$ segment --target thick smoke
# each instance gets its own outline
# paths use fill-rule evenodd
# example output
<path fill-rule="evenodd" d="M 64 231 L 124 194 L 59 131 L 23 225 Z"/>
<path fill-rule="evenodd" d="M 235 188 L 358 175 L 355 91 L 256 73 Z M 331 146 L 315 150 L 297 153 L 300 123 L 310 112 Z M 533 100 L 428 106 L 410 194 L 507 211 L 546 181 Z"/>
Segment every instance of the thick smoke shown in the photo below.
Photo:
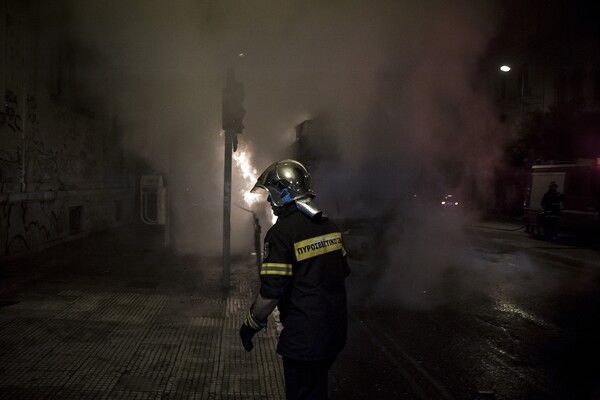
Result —
<path fill-rule="evenodd" d="M 495 26 L 493 2 L 445 1 L 408 2 L 400 1 L 291 1 L 269 0 L 257 2 L 176 0 L 169 2 L 141 0 L 95 2 L 78 0 L 69 2 L 75 25 L 73 36 L 102 55 L 98 76 L 111 77 L 100 82 L 111 110 L 131 129 L 123 144 L 168 176 L 174 213 L 175 244 L 180 251 L 219 255 L 221 238 L 223 139 L 220 135 L 221 90 L 225 83 L 227 68 L 235 68 L 236 78 L 245 85 L 246 128 L 240 139 L 252 145 L 254 163 L 259 172 L 272 162 L 285 156 L 295 137 L 294 126 L 307 119 L 326 114 L 336 132 L 338 158 L 321 162 L 312 171 L 319 200 L 338 219 L 366 219 L 377 225 L 376 263 L 382 265 L 384 281 L 394 282 L 391 292 L 397 293 L 404 287 L 417 287 L 424 291 L 443 274 L 448 259 L 454 259 L 465 241 L 458 228 L 464 219 L 454 216 L 449 222 L 439 216 L 438 197 L 448 192 L 479 199 L 484 194 L 496 159 L 497 138 L 489 100 L 475 90 L 478 61 Z M 235 250 L 244 251 L 252 247 L 252 217 L 234 207 L 232 229 Z M 241 180 L 236 177 L 233 190 L 237 194 Z M 446 246 L 430 247 L 449 237 Z"/>

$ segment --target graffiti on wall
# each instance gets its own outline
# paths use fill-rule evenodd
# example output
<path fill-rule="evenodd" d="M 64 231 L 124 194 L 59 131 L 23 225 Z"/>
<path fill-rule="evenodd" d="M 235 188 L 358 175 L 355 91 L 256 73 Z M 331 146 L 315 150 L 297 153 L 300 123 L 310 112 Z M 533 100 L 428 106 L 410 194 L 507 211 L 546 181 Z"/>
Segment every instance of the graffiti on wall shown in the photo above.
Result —
<path fill-rule="evenodd" d="M 1 210 L 2 217 L 0 226 L 4 255 L 14 254 L 30 250 L 36 246 L 51 240 L 60 238 L 65 236 L 64 228 L 59 224 L 62 206 L 61 202 L 52 201 L 52 202 L 41 201 L 37 202 L 5 202 Z"/>
<path fill-rule="evenodd" d="M 28 95 L 26 102 L 27 127 L 27 129 L 31 135 L 36 135 L 39 131 L 38 108 L 36 98 L 32 95 Z"/>
<path fill-rule="evenodd" d="M 23 140 L 21 134 L 15 135 L 15 133 L 19 133 L 22 128 L 22 119 L 18 112 L 18 98 L 14 92 L 7 90 L 5 94 L 6 125 L 11 129 L 4 129 L 0 137 L 0 192 L 5 192 L 14 189 L 14 185 L 18 185 L 21 179 L 22 169 L 22 158 Z"/>
<path fill-rule="evenodd" d="M 124 189 L 117 191 L 112 190 L 86 195 L 75 195 L 57 198 L 50 200 L 22 201 L 7 201 L 0 203 L 0 257 L 35 251 L 49 242 L 63 242 L 72 238 L 75 233 L 86 233 L 100 231 L 127 223 L 131 220 L 133 209 L 125 204 L 132 204 L 135 193 L 132 189 Z M 70 232 L 71 217 L 70 211 L 75 206 L 79 206 L 83 212 L 79 215 L 81 226 L 76 232 Z"/>
<path fill-rule="evenodd" d="M 50 182 L 61 183 L 65 180 L 61 178 L 62 175 L 75 173 L 78 160 L 78 156 L 74 151 L 70 151 L 66 146 L 55 148 L 49 146 L 42 140 L 36 138 L 32 138 L 27 141 L 28 154 L 30 155 L 29 163 L 30 167 L 29 169 L 30 175 L 28 178 L 29 184 L 41 184 Z"/>
<path fill-rule="evenodd" d="M 37 99 L 34 95 L 27 95 L 25 113 L 24 117 L 19 113 L 20 105 L 20 98 L 12 89 L 6 89 L 5 100 L 7 119 L 7 125 L 12 133 L 19 133 L 23 135 L 3 138 L 0 148 L 0 186 L 3 193 L 7 182 L 20 182 L 25 171 L 27 185 L 33 189 L 47 183 L 59 183 L 71 180 L 81 180 L 83 174 L 80 164 L 84 167 L 91 163 L 94 168 L 98 164 L 96 160 L 89 158 L 88 152 L 81 150 L 80 136 L 92 136 L 91 132 L 75 129 L 74 114 L 67 111 L 59 112 L 57 120 L 59 129 L 52 131 L 42 128 Z M 83 172 L 90 170 L 88 166 Z"/>
<path fill-rule="evenodd" d="M 42 30 L 37 29 L 39 21 L 54 22 L 58 15 L 46 16 L 32 13 L 27 1 L 2 1 L 0 21 L 2 33 L 2 56 L 0 100 L 2 119 L 0 126 L 0 257 L 38 249 L 48 244 L 69 240 L 74 235 L 70 229 L 70 209 L 81 207 L 82 233 L 101 230 L 127 220 L 125 215 L 132 212 L 127 204 L 134 202 L 134 191 L 118 192 L 124 185 L 116 185 L 112 178 L 119 173 L 127 177 L 124 163 L 110 165 L 116 154 L 122 154 L 117 139 L 106 143 L 108 122 L 104 113 L 97 114 L 85 108 L 94 104 L 79 104 L 78 97 L 70 98 L 70 91 L 59 86 L 72 84 L 62 72 L 72 65 L 73 59 L 61 57 L 66 49 L 63 38 L 58 34 L 50 40 L 39 41 Z M 51 85 L 35 85 L 36 64 L 44 65 L 57 62 L 50 74 Z M 50 45 L 42 49 L 40 43 Z M 108 190 L 108 186 L 120 188 Z"/>
<path fill-rule="evenodd" d="M 7 191 L 7 185 L 11 183 L 18 182 L 18 177 L 20 173 L 21 163 L 21 152 L 19 147 L 8 149 L 0 149 L 0 194 Z"/>
<path fill-rule="evenodd" d="M 14 132 L 22 132 L 22 118 L 18 111 L 18 98 L 16 94 L 10 90 L 6 90 L 5 97 L 5 105 L 7 117 L 7 123 L 10 129 Z"/>

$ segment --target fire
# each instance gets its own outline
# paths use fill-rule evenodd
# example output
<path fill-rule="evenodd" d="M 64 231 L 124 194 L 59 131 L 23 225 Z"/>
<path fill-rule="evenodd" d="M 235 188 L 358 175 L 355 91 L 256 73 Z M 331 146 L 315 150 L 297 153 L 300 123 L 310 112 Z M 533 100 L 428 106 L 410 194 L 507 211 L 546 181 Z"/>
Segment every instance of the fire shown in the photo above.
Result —
<path fill-rule="evenodd" d="M 237 168 L 240 172 L 244 186 L 240 191 L 241 196 L 248 207 L 252 208 L 252 206 L 262 200 L 261 194 L 256 194 L 250 193 L 250 191 L 254 185 L 257 175 L 257 170 L 252 165 L 250 158 L 250 152 L 247 145 L 240 143 L 236 152 L 233 153 L 233 159 Z"/>
<path fill-rule="evenodd" d="M 242 179 L 244 187 L 239 192 L 244 201 L 246 206 L 252 210 L 256 210 L 256 205 L 258 204 L 269 209 L 270 208 L 265 200 L 265 194 L 255 194 L 250 192 L 256 182 L 257 174 L 257 170 L 252 166 L 250 149 L 248 145 L 243 143 L 239 143 L 237 151 L 233 153 L 233 159 Z M 275 224 L 277 218 L 273 213 L 271 220 L 271 225 Z"/>

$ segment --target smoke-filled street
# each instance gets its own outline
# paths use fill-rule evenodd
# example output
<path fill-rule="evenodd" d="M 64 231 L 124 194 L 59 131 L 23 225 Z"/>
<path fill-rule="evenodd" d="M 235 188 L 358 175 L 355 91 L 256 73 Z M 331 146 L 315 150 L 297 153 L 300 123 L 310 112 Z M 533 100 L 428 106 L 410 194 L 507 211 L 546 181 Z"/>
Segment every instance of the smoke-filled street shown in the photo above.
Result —
<path fill-rule="evenodd" d="M 0 271 L 0 399 L 323 399 L 381 399 L 600 400 L 600 261 L 600 5 L 588 0 L 301 0 L 0 0 Z"/>
<path fill-rule="evenodd" d="M 442 275 L 433 282 L 426 271 L 416 280 L 391 282 L 393 288 L 381 298 L 374 293 L 382 287 L 371 268 L 362 269 L 360 264 L 355 267 L 350 291 L 352 297 L 349 345 L 334 372 L 337 389 L 343 394 L 338 398 L 434 399 L 596 399 L 600 394 L 599 336 L 600 326 L 597 316 L 600 310 L 600 265 L 596 252 L 571 247 L 562 243 L 546 243 L 529 238 L 516 224 L 483 223 L 466 230 L 473 241 L 468 250 L 469 256 L 458 262 L 448 257 Z M 415 261 L 417 269 L 428 267 L 407 257 L 398 268 Z"/>

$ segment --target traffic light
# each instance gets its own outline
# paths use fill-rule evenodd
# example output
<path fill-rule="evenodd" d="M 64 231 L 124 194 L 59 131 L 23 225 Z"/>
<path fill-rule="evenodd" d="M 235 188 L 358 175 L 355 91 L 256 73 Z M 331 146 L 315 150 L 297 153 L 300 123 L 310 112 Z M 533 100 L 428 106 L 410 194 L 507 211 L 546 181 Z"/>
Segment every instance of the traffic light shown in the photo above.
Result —
<path fill-rule="evenodd" d="M 243 84 L 233 81 L 229 81 L 227 87 L 223 89 L 222 118 L 222 128 L 226 131 L 241 134 L 244 128 L 243 119 L 246 111 L 243 106 L 244 94 Z"/>

